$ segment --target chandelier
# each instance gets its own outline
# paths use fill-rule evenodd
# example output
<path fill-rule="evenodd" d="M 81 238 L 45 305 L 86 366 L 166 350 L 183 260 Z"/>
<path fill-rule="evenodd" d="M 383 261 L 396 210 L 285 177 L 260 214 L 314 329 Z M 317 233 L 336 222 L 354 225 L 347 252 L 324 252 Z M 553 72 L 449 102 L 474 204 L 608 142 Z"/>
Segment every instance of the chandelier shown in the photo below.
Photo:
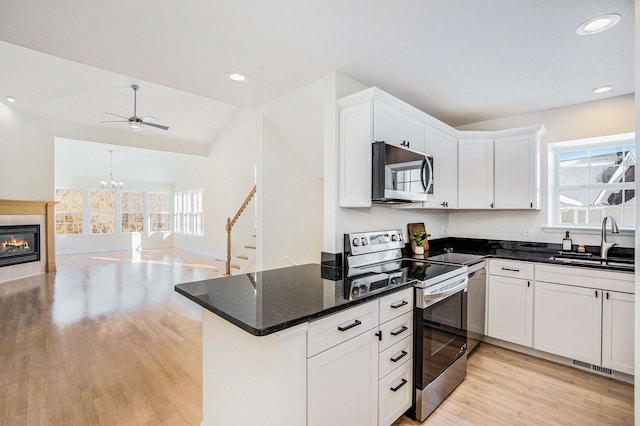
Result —
<path fill-rule="evenodd" d="M 115 181 L 113 177 L 113 150 L 109 150 L 110 156 L 110 177 L 109 182 L 102 180 L 100 181 L 100 185 L 101 189 L 105 189 L 109 184 L 111 188 L 112 189 L 122 189 L 123 187 L 123 182 L 121 181 Z"/>

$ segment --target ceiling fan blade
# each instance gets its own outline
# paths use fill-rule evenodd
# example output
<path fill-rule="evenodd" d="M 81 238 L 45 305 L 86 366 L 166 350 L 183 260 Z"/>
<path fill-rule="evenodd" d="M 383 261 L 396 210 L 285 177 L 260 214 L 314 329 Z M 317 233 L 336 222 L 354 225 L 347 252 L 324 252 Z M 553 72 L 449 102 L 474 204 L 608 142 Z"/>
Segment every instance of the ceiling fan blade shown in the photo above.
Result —
<path fill-rule="evenodd" d="M 118 114 L 107 112 L 104 113 L 110 115 L 111 115 L 126 119 L 126 120 L 130 119 L 128 117 L 122 116 Z"/>
<path fill-rule="evenodd" d="M 100 121 L 101 123 L 118 122 L 128 122 L 128 120 L 109 120 L 105 121 Z"/>
<path fill-rule="evenodd" d="M 161 125 L 159 124 L 151 123 L 143 121 L 141 121 L 141 124 L 154 127 L 165 130 L 167 130 L 170 128 L 167 126 Z"/>

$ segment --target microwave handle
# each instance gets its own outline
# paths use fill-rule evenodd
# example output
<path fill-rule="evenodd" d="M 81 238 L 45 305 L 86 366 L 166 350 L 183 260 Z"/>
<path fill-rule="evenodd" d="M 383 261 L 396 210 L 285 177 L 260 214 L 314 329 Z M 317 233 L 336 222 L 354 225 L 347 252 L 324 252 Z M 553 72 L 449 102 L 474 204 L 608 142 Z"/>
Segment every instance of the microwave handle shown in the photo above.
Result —
<path fill-rule="evenodd" d="M 428 161 L 427 157 L 425 157 L 422 163 L 421 170 L 421 181 L 423 188 L 426 194 L 428 192 L 428 188 L 430 188 L 433 183 L 433 171 L 432 166 L 430 161 Z M 424 175 L 425 170 L 425 166 L 429 168 L 428 183 Z"/>

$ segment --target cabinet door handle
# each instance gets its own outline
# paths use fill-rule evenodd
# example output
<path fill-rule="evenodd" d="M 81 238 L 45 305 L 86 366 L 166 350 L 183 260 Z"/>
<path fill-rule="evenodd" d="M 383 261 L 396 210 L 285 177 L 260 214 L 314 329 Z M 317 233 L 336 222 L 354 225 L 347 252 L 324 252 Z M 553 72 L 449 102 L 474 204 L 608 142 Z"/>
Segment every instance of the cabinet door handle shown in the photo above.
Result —
<path fill-rule="evenodd" d="M 494 203 L 491 203 L 490 206 L 492 208 L 494 208 Z"/>
<path fill-rule="evenodd" d="M 379 331 L 373 334 L 376 336 L 377 336 L 379 341 L 382 341 L 382 331 Z"/>
<path fill-rule="evenodd" d="M 351 324 L 343 327 L 341 326 L 338 327 L 338 330 L 342 332 L 346 331 L 352 328 L 362 324 L 361 321 L 357 320 L 355 320 L 354 323 Z"/>
<path fill-rule="evenodd" d="M 518 273 L 521 271 L 518 269 L 509 268 L 501 267 L 502 270 L 505 271 L 517 272 Z"/>
<path fill-rule="evenodd" d="M 390 358 L 391 361 L 395 363 L 396 362 L 408 355 L 408 352 L 407 352 L 403 350 L 402 349 L 401 354 L 394 358 L 395 357 Z"/>
<path fill-rule="evenodd" d="M 391 308 L 396 309 L 397 309 L 408 304 L 409 303 L 405 300 L 404 299 L 401 303 L 395 304 L 390 305 Z"/>
<path fill-rule="evenodd" d="M 530 208 L 533 208 L 533 204 L 531 201 L 530 206 Z"/>
<path fill-rule="evenodd" d="M 408 383 L 406 379 L 402 379 L 402 381 L 399 385 L 395 387 L 391 387 L 390 390 L 394 392 L 398 391 L 401 388 Z"/>
<path fill-rule="evenodd" d="M 609 292 L 606 292 L 606 298 L 608 301 L 609 297 Z"/>
<path fill-rule="evenodd" d="M 408 327 L 404 326 L 402 326 L 399 330 L 391 332 L 390 334 L 394 336 L 396 336 L 408 330 Z"/>
<path fill-rule="evenodd" d="M 596 289 L 595 293 L 595 297 L 598 298 L 598 292 Z"/>
<path fill-rule="evenodd" d="M 527 281 L 527 287 L 530 287 L 530 281 Z"/>

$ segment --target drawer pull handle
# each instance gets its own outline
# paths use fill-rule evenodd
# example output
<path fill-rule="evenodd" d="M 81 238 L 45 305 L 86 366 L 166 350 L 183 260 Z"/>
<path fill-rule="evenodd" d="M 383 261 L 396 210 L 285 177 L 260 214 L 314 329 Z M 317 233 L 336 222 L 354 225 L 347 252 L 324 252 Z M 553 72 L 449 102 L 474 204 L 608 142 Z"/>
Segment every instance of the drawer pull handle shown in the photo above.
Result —
<path fill-rule="evenodd" d="M 399 330 L 391 332 L 391 335 L 396 336 L 408 330 L 408 327 L 404 326 L 402 326 Z"/>
<path fill-rule="evenodd" d="M 408 355 L 408 352 L 402 350 L 401 354 L 394 358 L 393 357 L 389 359 L 393 362 L 397 362 L 401 359 Z"/>
<path fill-rule="evenodd" d="M 397 309 L 408 304 L 409 303 L 405 300 L 402 301 L 402 302 L 398 304 L 390 305 L 391 308 L 396 309 Z"/>
<path fill-rule="evenodd" d="M 398 391 L 401 388 L 406 384 L 409 382 L 405 379 L 402 379 L 402 381 L 399 385 L 395 387 L 391 387 L 390 390 L 394 392 Z"/>
<path fill-rule="evenodd" d="M 338 330 L 342 332 L 346 331 L 352 328 L 362 324 L 362 322 L 358 320 L 355 320 L 354 323 L 351 324 L 343 327 L 341 326 L 338 327 Z"/>
<path fill-rule="evenodd" d="M 502 270 L 507 271 L 515 272 L 519 273 L 520 271 L 521 270 L 517 269 L 501 267 Z"/>

